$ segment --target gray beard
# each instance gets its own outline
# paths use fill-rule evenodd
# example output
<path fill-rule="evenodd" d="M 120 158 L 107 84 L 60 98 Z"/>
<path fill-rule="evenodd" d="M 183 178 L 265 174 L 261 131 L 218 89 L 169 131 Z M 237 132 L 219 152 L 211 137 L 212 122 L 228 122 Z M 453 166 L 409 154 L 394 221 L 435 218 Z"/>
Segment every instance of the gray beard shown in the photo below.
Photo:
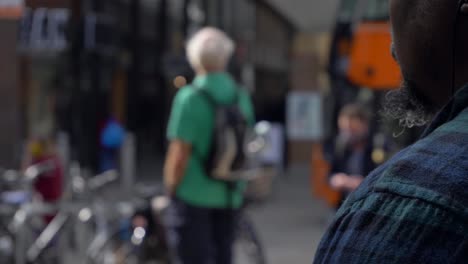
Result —
<path fill-rule="evenodd" d="M 400 126 L 406 129 L 407 128 L 422 127 L 429 123 L 434 113 L 430 105 L 422 96 L 418 95 L 414 86 L 409 81 L 405 80 L 399 90 L 390 91 L 386 96 L 386 99 L 384 105 L 384 116 L 398 121 Z"/>

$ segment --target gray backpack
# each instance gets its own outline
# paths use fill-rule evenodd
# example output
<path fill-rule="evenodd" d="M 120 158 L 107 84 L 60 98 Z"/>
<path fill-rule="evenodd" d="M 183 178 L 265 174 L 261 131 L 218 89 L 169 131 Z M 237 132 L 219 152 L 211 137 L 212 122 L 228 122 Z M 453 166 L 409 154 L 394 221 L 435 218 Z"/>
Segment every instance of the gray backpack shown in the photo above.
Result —
<path fill-rule="evenodd" d="M 210 177 L 217 180 L 232 182 L 241 179 L 243 171 L 245 168 L 247 159 L 244 149 L 245 141 L 250 130 L 248 122 L 241 110 L 239 104 L 239 93 L 238 91 L 235 99 L 232 104 L 226 105 L 218 104 L 210 94 L 202 89 L 198 89 L 198 93 L 203 96 L 213 109 L 215 113 L 214 118 L 214 125 L 212 138 L 209 155 L 204 161 L 205 170 Z"/>

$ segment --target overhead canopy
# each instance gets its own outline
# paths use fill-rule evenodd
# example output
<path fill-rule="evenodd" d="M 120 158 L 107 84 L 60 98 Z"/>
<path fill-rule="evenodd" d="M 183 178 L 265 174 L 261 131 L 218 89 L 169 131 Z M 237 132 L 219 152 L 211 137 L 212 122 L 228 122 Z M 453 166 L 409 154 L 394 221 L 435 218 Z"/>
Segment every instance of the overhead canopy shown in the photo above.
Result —
<path fill-rule="evenodd" d="M 338 0 L 267 0 L 294 23 L 299 30 L 307 32 L 320 32 L 330 30 L 334 23 L 337 6 L 339 2 Z"/>

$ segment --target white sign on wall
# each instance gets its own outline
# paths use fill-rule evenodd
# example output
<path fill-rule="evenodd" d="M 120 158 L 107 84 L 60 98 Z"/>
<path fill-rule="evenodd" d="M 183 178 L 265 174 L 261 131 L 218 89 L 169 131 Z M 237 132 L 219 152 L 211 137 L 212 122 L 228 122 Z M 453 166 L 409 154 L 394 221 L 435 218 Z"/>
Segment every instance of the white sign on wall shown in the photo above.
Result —
<path fill-rule="evenodd" d="M 323 123 L 322 102 L 322 98 L 319 93 L 311 92 L 293 92 L 288 95 L 287 104 L 287 135 L 290 140 L 320 140 L 323 136 Z"/>

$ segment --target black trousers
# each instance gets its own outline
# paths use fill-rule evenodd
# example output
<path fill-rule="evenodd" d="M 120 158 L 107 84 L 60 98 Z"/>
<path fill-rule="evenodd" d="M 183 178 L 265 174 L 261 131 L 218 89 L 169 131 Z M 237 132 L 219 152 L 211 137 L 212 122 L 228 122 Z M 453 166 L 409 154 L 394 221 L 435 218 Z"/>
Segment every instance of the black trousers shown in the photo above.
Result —
<path fill-rule="evenodd" d="M 174 200 L 168 212 L 166 220 L 168 228 L 169 241 L 174 252 L 177 256 L 181 264 L 232 264 L 232 248 L 235 236 L 236 222 L 236 214 L 235 210 L 227 209 L 214 209 L 197 207 L 189 205 L 179 200 Z"/>

